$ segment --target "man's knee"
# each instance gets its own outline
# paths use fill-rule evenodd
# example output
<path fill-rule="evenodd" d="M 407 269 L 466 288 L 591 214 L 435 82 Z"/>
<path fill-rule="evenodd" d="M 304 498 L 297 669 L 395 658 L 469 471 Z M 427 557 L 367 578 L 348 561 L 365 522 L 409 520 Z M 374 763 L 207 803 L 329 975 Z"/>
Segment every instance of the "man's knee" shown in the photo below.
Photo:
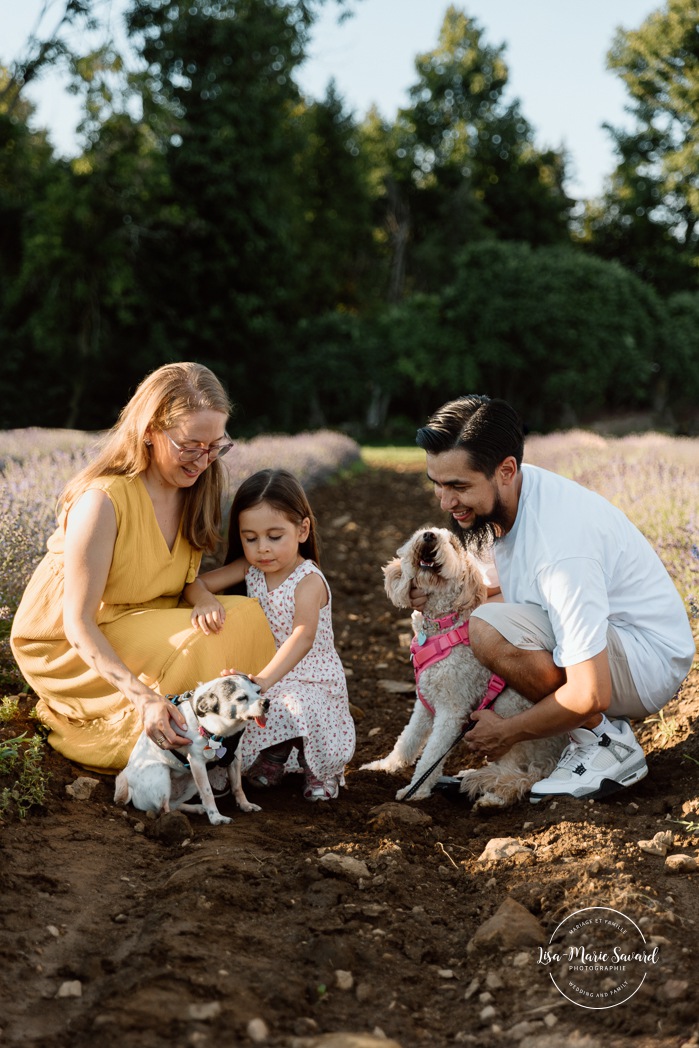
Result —
<path fill-rule="evenodd" d="M 474 615 L 469 619 L 469 641 L 474 655 L 478 661 L 490 668 L 490 661 L 502 651 L 504 645 L 509 645 L 501 633 L 493 626 L 481 618 Z"/>

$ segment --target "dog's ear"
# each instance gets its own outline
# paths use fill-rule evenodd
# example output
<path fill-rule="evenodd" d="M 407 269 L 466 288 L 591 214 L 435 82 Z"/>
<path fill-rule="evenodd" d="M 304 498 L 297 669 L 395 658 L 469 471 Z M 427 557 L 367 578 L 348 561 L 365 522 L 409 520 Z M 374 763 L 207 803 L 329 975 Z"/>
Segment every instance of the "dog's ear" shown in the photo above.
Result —
<path fill-rule="evenodd" d="M 478 566 L 469 553 L 464 553 L 462 557 L 463 570 L 462 575 L 461 598 L 457 610 L 465 619 L 481 604 L 485 601 L 487 594 L 487 588 Z"/>
<path fill-rule="evenodd" d="M 412 576 L 403 571 L 403 562 L 397 557 L 383 567 L 386 594 L 396 607 L 403 608 L 410 607 L 409 593 L 412 582 Z"/>
<path fill-rule="evenodd" d="M 205 693 L 198 698 L 194 707 L 195 716 L 201 717 L 209 713 L 219 713 L 219 700 L 218 695 L 214 692 L 210 691 Z"/>

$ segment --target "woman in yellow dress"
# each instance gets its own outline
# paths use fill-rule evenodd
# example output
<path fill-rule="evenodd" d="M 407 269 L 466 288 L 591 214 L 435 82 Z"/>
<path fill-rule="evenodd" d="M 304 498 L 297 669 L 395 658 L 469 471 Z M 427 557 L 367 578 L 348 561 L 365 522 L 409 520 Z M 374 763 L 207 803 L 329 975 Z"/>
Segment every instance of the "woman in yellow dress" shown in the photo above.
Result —
<path fill-rule="evenodd" d="M 50 729 L 49 743 L 66 757 L 96 771 L 116 771 L 124 767 L 141 728 L 163 749 L 184 745 L 184 718 L 166 695 L 178 694 L 218 675 L 228 665 L 254 674 L 274 655 L 274 639 L 258 602 L 244 597 L 224 596 L 225 620 L 222 630 L 205 632 L 191 627 L 191 608 L 182 599 L 183 587 L 196 577 L 203 552 L 213 550 L 220 534 L 223 469 L 219 459 L 231 449 L 226 426 L 232 408 L 224 389 L 210 370 L 193 362 L 161 366 L 144 380 L 122 412 L 96 459 L 69 482 L 60 499 L 58 528 L 48 541 L 48 551 L 28 584 L 13 622 L 11 644 L 19 668 L 38 696 L 38 717 Z"/>

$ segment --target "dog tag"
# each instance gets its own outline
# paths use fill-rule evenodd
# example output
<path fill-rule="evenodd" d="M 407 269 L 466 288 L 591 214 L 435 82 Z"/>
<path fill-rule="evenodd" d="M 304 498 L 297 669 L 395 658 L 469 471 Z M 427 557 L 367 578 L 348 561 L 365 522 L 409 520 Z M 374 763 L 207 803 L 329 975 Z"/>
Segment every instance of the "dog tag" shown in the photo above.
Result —
<path fill-rule="evenodd" d="M 226 752 L 226 746 L 214 747 L 208 744 L 203 751 L 204 760 L 212 760 L 220 758 L 224 756 Z"/>
<path fill-rule="evenodd" d="M 427 638 L 426 634 L 424 630 L 420 630 L 417 635 L 417 642 L 419 646 L 423 646 L 426 642 Z"/>

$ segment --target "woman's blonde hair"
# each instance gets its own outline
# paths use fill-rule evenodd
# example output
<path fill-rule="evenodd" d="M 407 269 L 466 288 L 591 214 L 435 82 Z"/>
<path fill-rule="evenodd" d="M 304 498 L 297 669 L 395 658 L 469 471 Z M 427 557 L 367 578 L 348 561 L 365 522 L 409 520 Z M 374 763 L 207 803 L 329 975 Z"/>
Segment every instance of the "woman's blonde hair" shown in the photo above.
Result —
<path fill-rule="evenodd" d="M 190 361 L 164 365 L 145 377 L 121 412 L 117 422 L 107 435 L 96 458 L 67 484 L 59 499 L 59 508 L 65 512 L 90 486 L 96 478 L 106 476 L 121 476 L 134 477 L 146 470 L 150 463 L 152 451 L 145 443 L 147 430 L 165 430 L 175 426 L 187 415 L 204 410 L 220 412 L 228 417 L 232 410 L 231 401 L 216 376 L 205 366 Z M 185 489 L 182 528 L 183 536 L 197 549 L 212 551 L 220 539 L 221 519 L 221 504 L 224 476 L 222 463 L 214 459 L 191 488 Z"/>

